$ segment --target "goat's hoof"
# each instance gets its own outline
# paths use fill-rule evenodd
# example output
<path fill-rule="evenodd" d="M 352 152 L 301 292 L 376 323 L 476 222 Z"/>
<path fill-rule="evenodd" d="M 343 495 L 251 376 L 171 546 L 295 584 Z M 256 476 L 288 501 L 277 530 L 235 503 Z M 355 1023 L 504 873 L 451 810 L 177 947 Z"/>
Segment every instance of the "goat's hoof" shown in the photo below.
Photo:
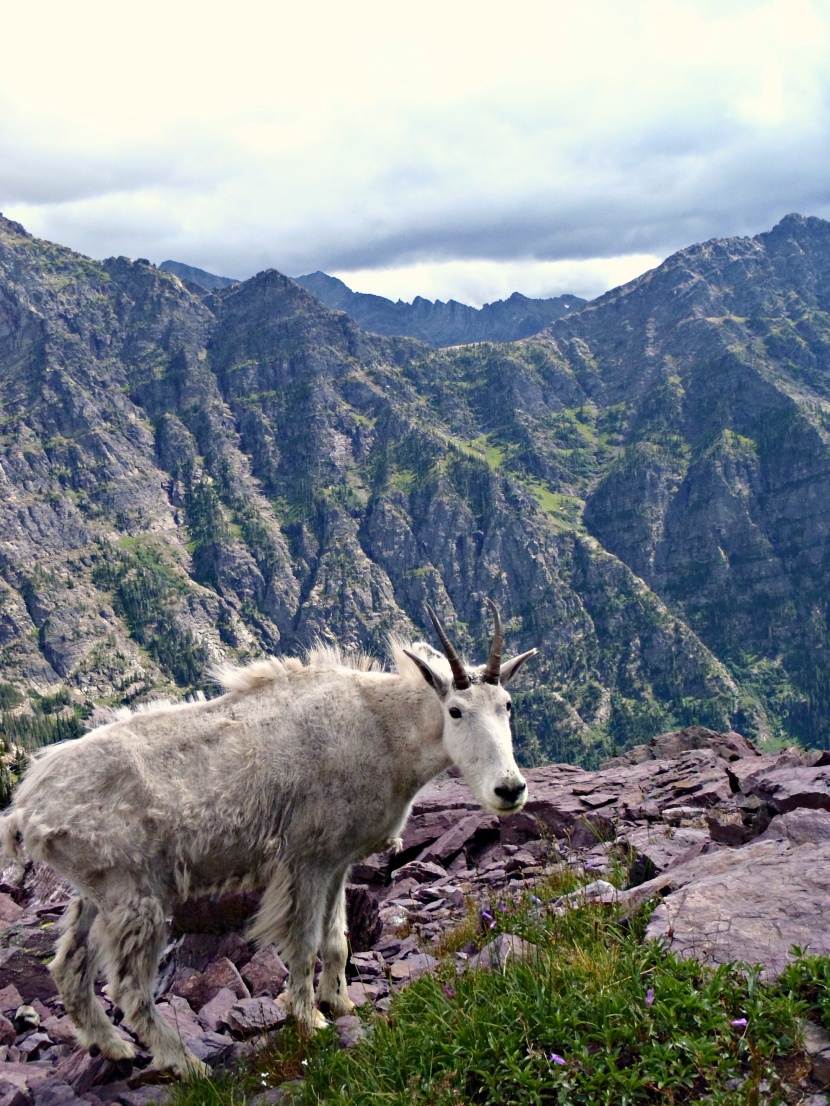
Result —
<path fill-rule="evenodd" d="M 356 1008 L 355 1004 L 347 998 L 339 998 L 320 1001 L 321 1006 L 329 1016 L 335 1019 L 343 1016 L 352 1014 Z"/>
<path fill-rule="evenodd" d="M 131 1061 L 135 1058 L 136 1052 L 135 1047 L 130 1043 L 119 1038 L 115 1038 L 102 1045 L 92 1045 L 89 1050 L 91 1055 L 93 1055 L 93 1049 L 98 1048 L 99 1053 L 107 1059 L 116 1063 L 127 1061 Z"/>
<path fill-rule="evenodd" d="M 294 1016 L 301 1034 L 308 1035 L 317 1030 L 325 1028 L 330 1024 L 321 1012 L 315 1007 L 298 1013 L 295 1009 L 289 993 L 285 991 L 274 1000 L 289 1016 Z"/>
<path fill-rule="evenodd" d="M 328 1027 L 330 1023 L 322 1013 L 322 1012 L 314 1008 L 307 1018 L 298 1019 L 298 1024 L 301 1031 L 306 1034 L 310 1034 L 318 1030 L 323 1029 Z"/>

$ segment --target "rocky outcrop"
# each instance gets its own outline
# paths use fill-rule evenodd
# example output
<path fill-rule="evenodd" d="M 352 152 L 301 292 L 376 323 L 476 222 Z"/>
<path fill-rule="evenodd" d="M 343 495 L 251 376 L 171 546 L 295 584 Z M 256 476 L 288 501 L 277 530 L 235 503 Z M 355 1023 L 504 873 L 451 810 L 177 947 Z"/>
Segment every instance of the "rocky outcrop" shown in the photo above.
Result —
<path fill-rule="evenodd" d="M 628 912 L 655 902 L 647 933 L 678 953 L 714 965 L 738 958 L 761 964 L 770 979 L 793 957 L 793 946 L 830 955 L 824 918 L 830 906 L 830 810 L 815 801 L 827 788 L 826 755 L 789 750 L 762 756 L 738 734 L 708 732 L 698 727 L 663 735 L 628 760 L 593 772 L 560 764 L 528 771 L 530 798 L 522 813 L 500 819 L 482 812 L 461 778 L 449 775 L 419 793 L 399 853 L 370 856 L 352 872 L 359 881 L 349 888 L 350 929 L 355 937 L 348 967 L 350 999 L 386 1010 L 395 991 L 434 968 L 440 938 L 477 910 L 478 939 L 456 954 L 458 971 L 487 970 L 539 952 L 512 933 L 487 938 L 502 907 L 527 897 L 536 911 L 564 911 L 584 902 L 615 904 Z M 79 1049 L 44 966 L 69 890 L 46 869 L 11 867 L 0 878 L 0 1102 L 28 1106 L 47 1101 L 134 1104 L 160 1100 L 161 1088 L 141 1086 L 148 1057 L 143 1052 L 129 1073 Z M 254 951 L 242 934 L 257 897 L 247 895 L 195 903 L 177 912 L 175 933 L 162 961 L 157 999 L 159 1011 L 176 1025 L 195 1054 L 212 1064 L 232 1064 L 284 1024 L 285 1016 L 277 1000 L 288 972 L 273 946 Z M 545 876 L 563 864 L 582 873 L 582 890 L 550 900 L 543 892 Z M 359 1021 L 348 1016 L 337 1023 L 343 1045 L 355 1044 L 363 1032 Z M 826 1068 L 826 1043 L 816 1038 L 813 1054 L 817 1079 Z M 740 825 L 748 840 L 723 843 L 721 829 Z M 783 794 L 788 810 L 776 811 Z"/>

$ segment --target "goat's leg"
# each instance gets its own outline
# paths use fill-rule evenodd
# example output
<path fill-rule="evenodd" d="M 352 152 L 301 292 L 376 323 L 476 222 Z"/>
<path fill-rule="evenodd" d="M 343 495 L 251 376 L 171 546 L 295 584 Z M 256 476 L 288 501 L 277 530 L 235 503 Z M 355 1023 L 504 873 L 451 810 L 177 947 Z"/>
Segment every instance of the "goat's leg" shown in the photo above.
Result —
<path fill-rule="evenodd" d="M 322 960 L 322 972 L 318 985 L 317 998 L 319 1003 L 325 1003 L 333 1016 L 337 1017 L 354 1011 L 354 1005 L 348 997 L 345 970 L 348 953 L 345 886 L 347 871 L 336 875 L 331 881 L 327 897 L 320 951 Z"/>
<path fill-rule="evenodd" d="M 95 936 L 91 931 L 98 915 L 98 908 L 92 900 L 78 897 L 69 905 L 64 918 L 64 932 L 58 944 L 55 957 L 49 966 L 67 1013 L 72 1019 L 79 1042 L 88 1048 L 97 1047 L 106 1058 L 116 1061 L 131 1059 L 135 1054 L 134 1046 L 118 1036 L 94 990 L 98 959 Z M 100 920 L 95 930 L 100 928 Z"/>
<path fill-rule="evenodd" d="M 295 1017 L 301 1032 L 308 1033 L 328 1025 L 327 1021 L 314 1005 L 313 975 L 317 949 L 320 943 L 328 882 L 326 874 L 316 867 L 304 866 L 292 871 L 282 862 L 265 890 L 258 914 L 249 933 L 259 944 L 275 943 L 290 970 L 287 989 L 277 1000 L 284 1009 Z"/>
<path fill-rule="evenodd" d="M 108 979 L 112 999 L 122 1008 L 127 1023 L 151 1051 L 155 1068 L 168 1070 L 181 1077 L 207 1074 L 209 1070 L 187 1047 L 179 1032 L 160 1015 L 155 1007 L 153 991 L 159 958 L 165 935 L 165 919 L 162 905 L 155 896 L 134 891 L 107 909 L 105 916 L 105 929 Z"/>

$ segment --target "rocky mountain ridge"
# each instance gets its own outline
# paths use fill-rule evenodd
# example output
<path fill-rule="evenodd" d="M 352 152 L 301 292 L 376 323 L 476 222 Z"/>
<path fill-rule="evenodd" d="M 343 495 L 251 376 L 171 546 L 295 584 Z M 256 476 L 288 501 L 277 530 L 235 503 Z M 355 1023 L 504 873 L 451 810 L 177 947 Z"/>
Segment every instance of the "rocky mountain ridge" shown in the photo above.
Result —
<path fill-rule="evenodd" d="M 237 282 L 235 279 L 216 275 L 198 267 L 171 260 L 166 260 L 159 264 L 160 269 L 171 273 L 184 281 L 210 292 L 226 288 Z"/>
<path fill-rule="evenodd" d="M 354 292 L 342 280 L 318 271 L 295 278 L 297 282 L 315 295 L 328 307 L 345 311 L 363 328 L 375 333 L 413 337 L 438 347 L 484 341 L 508 342 L 525 338 L 537 333 L 557 319 L 584 306 L 588 302 L 580 297 L 567 294 L 550 298 L 529 298 L 516 291 L 507 300 L 497 300 L 477 308 L 455 301 L 429 300 L 418 296 L 410 303 L 400 300 L 396 301 L 377 295 Z"/>
<path fill-rule="evenodd" d="M 402 300 L 394 301 L 378 295 L 354 292 L 340 279 L 319 271 L 294 278 L 296 282 L 316 296 L 326 307 L 347 312 L 364 330 L 389 336 L 409 336 L 439 347 L 482 341 L 515 341 L 537 333 L 568 312 L 578 310 L 588 302 L 580 297 L 567 294 L 550 298 L 529 298 L 515 291 L 507 300 L 497 300 L 477 308 L 455 301 L 429 300 L 417 295 L 411 304 Z M 178 262 L 169 260 L 161 263 L 160 268 L 199 288 L 212 292 L 232 285 L 236 281 Z"/>
<path fill-rule="evenodd" d="M 210 293 L 140 260 L 91 261 L 0 219 L 0 710 L 7 739 L 24 739 L 96 707 L 201 688 L 210 662 L 304 648 L 318 637 L 382 654 L 389 631 L 424 635 L 424 601 L 433 602 L 463 649 L 478 655 L 488 639 L 486 596 L 494 598 L 506 616 L 510 648 L 542 648 L 535 672 L 522 673 L 517 698 L 517 741 L 525 764 L 547 759 L 588 761 L 678 724 L 734 725 L 771 743 L 793 736 L 819 747 L 826 733 L 827 390 L 830 224 L 793 215 L 767 235 L 695 246 L 526 341 L 435 350 L 411 339 L 371 335 L 273 269 Z"/>

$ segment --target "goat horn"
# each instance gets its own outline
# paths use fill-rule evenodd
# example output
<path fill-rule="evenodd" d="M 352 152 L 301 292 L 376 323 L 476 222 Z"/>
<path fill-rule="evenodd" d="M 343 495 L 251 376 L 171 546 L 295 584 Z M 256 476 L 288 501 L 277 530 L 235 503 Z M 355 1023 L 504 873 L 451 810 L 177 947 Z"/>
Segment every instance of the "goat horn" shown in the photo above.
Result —
<path fill-rule="evenodd" d="M 500 674 L 502 651 L 504 638 L 498 609 L 491 599 L 487 598 L 486 602 L 493 613 L 494 621 L 494 634 L 491 645 L 487 665 L 482 677 L 484 682 L 497 685 L 500 681 Z"/>
<path fill-rule="evenodd" d="M 451 668 L 453 677 L 453 686 L 458 690 L 468 689 L 471 685 L 471 681 L 457 652 L 448 637 L 440 621 L 431 606 L 427 603 L 426 608 L 443 648 Z"/>

